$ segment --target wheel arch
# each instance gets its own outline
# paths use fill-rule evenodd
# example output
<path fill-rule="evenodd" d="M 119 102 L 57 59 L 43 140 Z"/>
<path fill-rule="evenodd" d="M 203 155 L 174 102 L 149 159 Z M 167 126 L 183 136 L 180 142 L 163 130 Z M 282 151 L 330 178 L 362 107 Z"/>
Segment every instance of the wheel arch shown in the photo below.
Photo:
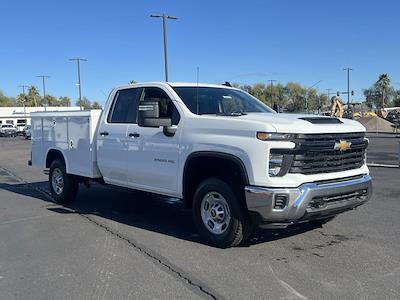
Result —
<path fill-rule="evenodd" d="M 190 154 L 187 158 L 183 169 L 182 186 L 182 193 L 184 202 L 186 207 L 192 207 L 193 196 L 198 184 L 203 180 L 209 177 L 215 176 L 224 177 L 233 177 L 240 182 L 243 186 L 249 184 L 249 177 L 244 162 L 238 157 L 232 154 L 222 152 L 210 151 L 199 151 Z"/>
<path fill-rule="evenodd" d="M 52 148 L 48 150 L 46 155 L 45 166 L 47 168 L 49 168 L 51 164 L 54 160 L 59 159 L 63 160 L 65 164 L 67 171 L 68 166 L 67 161 L 63 153 L 60 149 Z"/>

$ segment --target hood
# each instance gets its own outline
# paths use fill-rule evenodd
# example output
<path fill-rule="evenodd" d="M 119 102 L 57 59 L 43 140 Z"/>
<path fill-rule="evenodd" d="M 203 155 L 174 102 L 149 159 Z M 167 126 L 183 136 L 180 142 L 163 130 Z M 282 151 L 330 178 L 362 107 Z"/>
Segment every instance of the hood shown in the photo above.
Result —
<path fill-rule="evenodd" d="M 347 119 L 319 116 L 307 114 L 264 113 L 248 113 L 247 115 L 236 117 L 241 119 L 256 122 L 264 125 L 273 126 L 276 130 L 276 132 L 285 133 L 334 133 L 357 132 L 365 132 L 365 127 L 357 121 Z"/>

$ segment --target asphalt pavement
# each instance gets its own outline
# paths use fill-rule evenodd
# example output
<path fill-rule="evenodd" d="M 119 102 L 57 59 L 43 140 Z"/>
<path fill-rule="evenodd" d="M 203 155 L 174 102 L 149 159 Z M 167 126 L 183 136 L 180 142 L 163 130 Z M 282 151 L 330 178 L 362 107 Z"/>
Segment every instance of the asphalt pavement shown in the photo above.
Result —
<path fill-rule="evenodd" d="M 374 179 L 374 196 L 368 203 L 358 209 L 341 215 L 321 227 L 297 226 L 284 230 L 258 230 L 247 245 L 223 250 L 207 246 L 200 239 L 191 220 L 191 213 L 177 200 L 149 194 L 96 185 L 81 188 L 77 201 L 67 208 L 53 203 L 48 194 L 47 176 L 41 171 L 25 165 L 30 156 L 30 142 L 22 139 L 0 138 L 0 299 L 193 299 L 197 298 L 216 299 L 400 299 L 400 188 L 399 181 L 400 169 L 384 168 L 371 168 Z"/>

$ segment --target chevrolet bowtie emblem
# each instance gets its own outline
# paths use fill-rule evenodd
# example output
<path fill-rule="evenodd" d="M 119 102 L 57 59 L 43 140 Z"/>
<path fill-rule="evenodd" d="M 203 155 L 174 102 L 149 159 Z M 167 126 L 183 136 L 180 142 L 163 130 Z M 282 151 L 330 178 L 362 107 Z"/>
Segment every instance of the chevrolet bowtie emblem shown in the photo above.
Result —
<path fill-rule="evenodd" d="M 334 150 L 337 150 L 344 151 L 350 148 L 352 143 L 345 140 L 340 140 L 340 141 L 335 143 L 334 148 Z"/>

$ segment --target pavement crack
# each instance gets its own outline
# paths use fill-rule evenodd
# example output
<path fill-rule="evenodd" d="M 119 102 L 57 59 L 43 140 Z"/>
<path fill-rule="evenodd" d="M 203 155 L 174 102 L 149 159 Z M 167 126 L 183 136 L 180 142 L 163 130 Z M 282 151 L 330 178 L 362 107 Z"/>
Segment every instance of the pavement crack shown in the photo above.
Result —
<path fill-rule="evenodd" d="M 73 212 L 100 228 L 104 230 L 113 236 L 125 242 L 150 260 L 157 264 L 168 273 L 179 279 L 189 286 L 194 291 L 200 295 L 209 299 L 224 299 L 226 298 L 220 295 L 198 279 L 192 278 L 178 267 L 174 265 L 165 258 L 137 242 L 118 233 L 107 226 L 91 217 L 73 209 L 69 208 Z M 42 194 L 50 201 L 56 204 L 49 191 L 43 188 L 37 186 L 27 181 L 10 171 L 0 166 L 0 170 L 7 173 L 28 187 Z"/>

